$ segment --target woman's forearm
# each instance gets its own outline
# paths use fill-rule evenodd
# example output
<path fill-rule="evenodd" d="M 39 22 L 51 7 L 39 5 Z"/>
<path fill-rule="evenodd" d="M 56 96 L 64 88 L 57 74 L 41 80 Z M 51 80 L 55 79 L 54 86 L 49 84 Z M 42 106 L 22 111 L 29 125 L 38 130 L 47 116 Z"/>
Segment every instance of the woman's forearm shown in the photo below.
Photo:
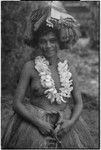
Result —
<path fill-rule="evenodd" d="M 71 117 L 71 121 L 74 123 L 78 120 L 83 108 L 83 104 L 81 102 L 80 104 L 76 104 L 74 107 L 72 116 Z"/>
<path fill-rule="evenodd" d="M 36 107 L 35 109 L 31 104 L 24 104 L 20 103 L 13 106 L 13 107 L 16 113 L 17 113 L 23 117 L 23 118 L 31 123 L 36 126 L 39 127 L 41 123 L 41 120 L 37 117 L 35 112 L 36 110 L 35 111 Z"/>

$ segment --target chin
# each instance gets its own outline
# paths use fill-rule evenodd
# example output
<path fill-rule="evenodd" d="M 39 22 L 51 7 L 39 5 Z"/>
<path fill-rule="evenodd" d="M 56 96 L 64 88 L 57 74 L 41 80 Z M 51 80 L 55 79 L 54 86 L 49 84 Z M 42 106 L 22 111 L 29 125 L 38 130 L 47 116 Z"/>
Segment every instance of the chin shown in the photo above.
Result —
<path fill-rule="evenodd" d="M 52 57 L 57 55 L 57 53 L 49 53 L 45 55 L 48 57 Z"/>
<path fill-rule="evenodd" d="M 54 55 L 47 55 L 46 57 L 50 58 L 56 56 Z"/>

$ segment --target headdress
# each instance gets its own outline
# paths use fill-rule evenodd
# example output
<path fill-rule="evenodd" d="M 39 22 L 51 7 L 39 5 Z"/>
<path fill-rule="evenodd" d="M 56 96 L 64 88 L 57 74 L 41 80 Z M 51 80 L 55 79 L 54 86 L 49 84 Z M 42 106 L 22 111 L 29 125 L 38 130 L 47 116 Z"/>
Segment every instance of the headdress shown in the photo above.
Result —
<path fill-rule="evenodd" d="M 51 28 L 55 28 L 59 30 L 60 32 L 60 38 L 61 42 L 65 42 L 69 40 L 70 38 L 75 39 L 77 38 L 79 34 L 78 30 L 79 24 L 75 18 L 67 13 L 67 12 L 64 8 L 61 2 L 59 1 L 44 1 L 45 5 L 41 7 L 41 6 L 37 9 L 33 11 L 30 17 L 31 23 L 31 32 L 37 32 L 40 27 L 45 23 L 45 25 Z"/>

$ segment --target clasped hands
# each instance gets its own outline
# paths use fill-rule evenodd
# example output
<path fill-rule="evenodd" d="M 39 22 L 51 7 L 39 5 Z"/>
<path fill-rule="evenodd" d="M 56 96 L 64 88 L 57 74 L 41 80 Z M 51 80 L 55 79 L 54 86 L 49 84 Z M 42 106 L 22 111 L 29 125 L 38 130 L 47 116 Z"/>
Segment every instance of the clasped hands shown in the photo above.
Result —
<path fill-rule="evenodd" d="M 54 130 L 54 128 L 53 125 L 48 122 L 43 122 L 43 120 L 41 125 L 43 126 L 40 126 L 41 133 L 44 135 L 48 135 L 51 134 L 61 137 L 71 129 L 73 124 L 72 120 L 66 120 L 63 118 L 63 114 L 59 113 L 60 115 L 59 119 L 55 126 L 56 126 Z M 56 111 L 55 113 L 57 113 Z"/>
<path fill-rule="evenodd" d="M 67 133 L 68 132 L 69 132 L 72 127 L 73 123 L 71 120 L 67 120 L 59 118 L 61 119 L 57 122 L 56 127 L 54 131 L 57 136 L 61 137 Z"/>

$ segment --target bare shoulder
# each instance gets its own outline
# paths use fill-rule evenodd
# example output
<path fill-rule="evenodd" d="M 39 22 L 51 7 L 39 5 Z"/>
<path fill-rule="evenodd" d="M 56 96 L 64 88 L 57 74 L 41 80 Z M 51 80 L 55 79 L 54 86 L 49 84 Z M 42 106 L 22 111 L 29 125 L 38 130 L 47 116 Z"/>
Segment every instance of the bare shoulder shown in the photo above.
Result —
<path fill-rule="evenodd" d="M 76 82 L 76 85 L 78 81 L 78 77 L 77 72 L 75 66 L 71 63 L 69 61 L 69 69 L 72 74 L 73 82 Z"/>
<path fill-rule="evenodd" d="M 33 70 L 34 72 L 34 62 L 35 61 L 31 60 L 27 62 L 26 62 L 23 67 L 23 72 L 28 73 L 26 74 L 31 74 L 32 72 Z"/>
<path fill-rule="evenodd" d="M 71 75 L 72 73 L 73 85 L 73 89 L 75 90 L 72 90 L 77 92 L 78 90 L 80 93 L 81 89 L 80 91 L 80 85 L 77 72 L 75 66 L 72 64 L 71 63 L 70 69 Z"/>
<path fill-rule="evenodd" d="M 69 61 L 69 66 L 70 72 L 74 75 L 76 75 L 77 74 L 76 69 L 72 63 L 70 62 Z"/>

